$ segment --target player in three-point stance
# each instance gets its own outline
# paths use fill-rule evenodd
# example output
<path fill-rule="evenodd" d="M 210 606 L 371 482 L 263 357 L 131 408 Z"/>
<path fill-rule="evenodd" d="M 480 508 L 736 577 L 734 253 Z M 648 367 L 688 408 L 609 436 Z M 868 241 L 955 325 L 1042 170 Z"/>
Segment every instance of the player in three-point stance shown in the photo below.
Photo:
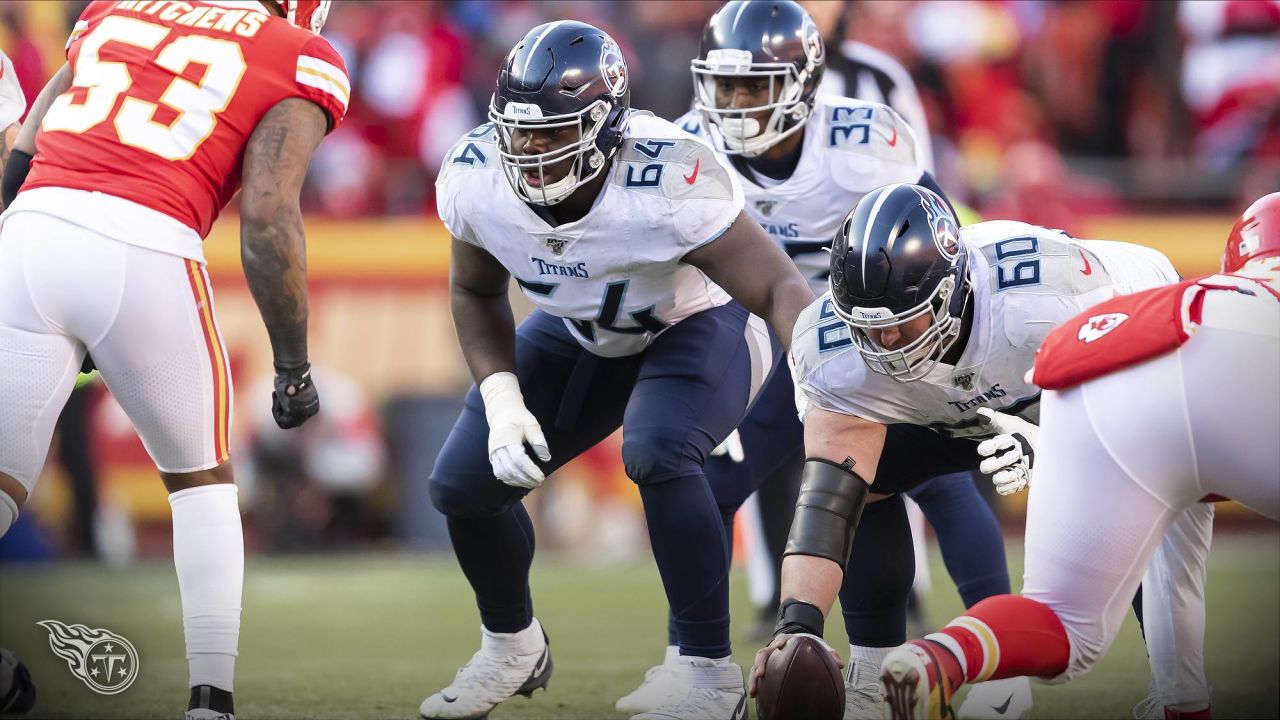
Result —
<path fill-rule="evenodd" d="M 685 692 L 636 717 L 645 720 L 737 720 L 747 713 L 741 669 L 730 661 L 727 538 L 702 467 L 709 452 L 737 426 L 782 356 L 764 321 L 786 338 L 813 294 L 786 254 L 744 213 L 742 192 L 731 169 L 708 145 L 667 122 L 630 108 L 627 66 L 614 40 L 591 25 L 563 20 L 533 28 L 504 59 L 489 112 L 491 122 L 465 135 L 448 155 L 437 183 L 439 214 L 452 234 L 451 305 L 461 348 L 477 384 L 432 470 L 433 503 L 446 515 L 455 553 L 476 595 L 482 622 L 481 648 L 446 687 L 420 704 L 425 718 L 480 718 L 511 696 L 544 687 L 552 671 L 547 637 L 533 612 L 528 580 L 534 545 L 532 526 L 521 500 L 551 472 L 622 426 L 625 472 L 639 487 L 653 549 L 677 628 L 681 671 L 691 679 Z M 537 309 L 516 329 L 506 291 L 511 277 Z"/>
<path fill-rule="evenodd" d="M 1176 281 L 1177 275 L 1166 259 L 1156 251 L 1122 243 L 1075 240 L 1060 232 L 1012 221 L 995 221 L 959 228 L 949 206 L 933 192 L 920 186 L 892 185 L 867 194 L 848 217 L 832 247 L 830 293 L 808 308 L 799 321 L 791 355 L 805 424 L 806 453 L 805 480 L 784 563 L 783 599 L 778 638 L 758 654 L 752 678 L 763 672 L 766 657 L 795 632 L 818 634 L 839 586 L 862 506 L 938 474 L 979 469 L 979 439 L 1011 434 L 1037 420 L 1040 391 L 1023 378 L 1043 335 L 1072 314 L 1105 298 Z M 994 474 L 998 490 L 1007 494 L 1023 487 L 1031 453 L 1005 449 L 981 470 Z M 970 707 L 972 714 L 1019 717 L 1030 708 L 1029 683 L 1021 679 L 999 683 L 1001 691 L 990 708 Z"/>
<path fill-rule="evenodd" d="M 921 183 L 942 194 L 920 161 L 921 147 L 907 123 L 887 106 L 818 93 L 826 65 L 826 49 L 815 23 L 800 4 L 782 0 L 758 2 L 731 0 L 708 19 L 698 57 L 692 61 L 696 108 L 675 122 L 684 129 L 709 139 L 737 174 L 745 195 L 746 210 L 790 256 L 817 294 L 826 290 L 831 240 L 860 197 L 880 186 L 897 182 Z M 846 718 L 879 717 L 885 712 L 878 669 L 883 652 L 907 640 L 907 591 L 915 572 L 909 520 L 902 494 L 869 507 L 861 519 L 840 604 L 851 643 L 846 685 Z M 803 429 L 796 412 L 793 384 L 789 372 L 776 372 L 740 427 L 742 463 L 722 455 L 707 461 L 706 473 L 731 538 L 734 514 L 752 492 L 770 483 L 792 487 L 784 508 L 790 519 L 804 461 Z M 912 488 L 933 523 L 966 605 L 1010 590 L 1002 537 L 994 515 L 967 474 L 942 478 Z M 666 698 L 683 692 L 674 631 L 671 627 L 665 663 L 647 672 L 644 684 L 617 702 L 618 710 L 638 712 L 658 707 Z"/>
<path fill-rule="evenodd" d="M 328 10 L 328 1 L 293 0 L 235 3 L 189 2 L 93 2 L 83 11 L 67 44 L 67 62 L 36 99 L 3 174 L 6 211 L 0 219 L 0 448 L 0 536 L 8 529 L 37 482 L 54 427 L 88 351 L 110 390 L 130 418 L 169 491 L 191 690 L 187 720 L 230 720 L 243 579 L 243 540 L 228 445 L 232 415 L 231 381 L 202 252 L 202 241 L 227 200 L 241 192 L 241 245 L 245 276 L 268 331 L 276 368 L 273 414 L 280 427 L 296 427 L 320 409 L 308 365 L 305 249 L 298 193 L 317 143 L 344 117 L 350 89 L 341 58 L 318 33 Z"/>
<path fill-rule="evenodd" d="M 989 677 L 1035 676 L 1051 683 L 1066 682 L 1089 671 L 1109 649 L 1150 558 L 1177 518 L 1212 494 L 1233 499 L 1272 519 L 1280 518 L 1280 486 L 1276 482 L 1280 429 L 1280 195 L 1262 197 L 1241 216 L 1228 240 L 1221 273 L 1114 299 L 1085 310 L 1049 335 L 1036 358 L 1033 381 L 1044 389 L 1035 472 L 1028 505 L 1024 593 L 997 597 L 980 603 L 936 633 L 897 648 L 884 660 L 883 675 L 895 719 L 951 717 L 950 697 L 962 684 Z M 1165 718 L 1208 718 L 1210 708 L 1202 703 L 1165 705 Z"/>

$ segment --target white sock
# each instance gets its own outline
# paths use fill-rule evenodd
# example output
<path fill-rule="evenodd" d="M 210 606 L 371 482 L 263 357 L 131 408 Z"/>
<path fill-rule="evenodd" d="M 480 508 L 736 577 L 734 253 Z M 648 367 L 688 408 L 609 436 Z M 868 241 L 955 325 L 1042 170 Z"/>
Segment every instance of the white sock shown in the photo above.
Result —
<path fill-rule="evenodd" d="M 893 648 L 885 647 L 883 648 L 858 646 L 850 644 L 850 660 L 862 664 L 864 663 L 873 667 L 877 668 L 881 667 L 884 659 Z"/>
<path fill-rule="evenodd" d="M 19 510 L 16 503 L 7 493 L 0 491 L 0 537 L 3 537 L 16 520 L 19 514 Z"/>
<path fill-rule="evenodd" d="M 189 672 L 189 686 L 210 685 L 229 692 L 233 691 L 234 668 L 238 642 L 244 569 L 243 538 L 237 488 L 231 484 L 216 484 L 187 489 L 169 495 L 173 522 L 174 561 L 180 588 Z"/>
<path fill-rule="evenodd" d="M 538 620 L 534 618 L 529 626 L 522 630 L 515 633 L 499 633 L 493 632 L 482 626 L 482 650 L 495 655 L 528 655 L 541 652 L 545 645 L 543 630 Z"/>
<path fill-rule="evenodd" d="M 680 656 L 678 645 L 670 645 L 665 648 L 663 665 L 676 665 Z"/>

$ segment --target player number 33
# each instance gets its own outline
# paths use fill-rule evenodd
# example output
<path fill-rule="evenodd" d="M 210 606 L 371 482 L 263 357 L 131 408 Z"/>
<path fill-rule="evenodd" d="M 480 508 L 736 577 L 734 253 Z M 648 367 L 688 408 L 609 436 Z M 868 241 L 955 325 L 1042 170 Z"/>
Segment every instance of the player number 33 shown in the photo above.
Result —
<path fill-rule="evenodd" d="M 158 100 L 179 114 L 169 125 L 154 121 L 159 105 L 128 94 L 134 82 L 125 63 L 100 59 L 104 46 L 113 41 L 152 51 L 169 36 L 171 29 L 150 22 L 124 17 L 113 16 L 105 19 L 83 39 L 73 69 L 72 88 L 53 102 L 41 125 L 43 131 L 85 132 L 107 120 L 120 94 L 127 93 L 113 121 L 120 142 L 171 160 L 184 160 L 191 157 L 203 141 L 211 134 L 216 123 L 216 115 L 227 107 L 247 67 L 240 47 L 234 42 L 196 35 L 181 36 L 160 51 L 153 62 L 177 75 Z M 203 79 L 197 84 L 180 77 L 191 62 L 206 66 Z"/>

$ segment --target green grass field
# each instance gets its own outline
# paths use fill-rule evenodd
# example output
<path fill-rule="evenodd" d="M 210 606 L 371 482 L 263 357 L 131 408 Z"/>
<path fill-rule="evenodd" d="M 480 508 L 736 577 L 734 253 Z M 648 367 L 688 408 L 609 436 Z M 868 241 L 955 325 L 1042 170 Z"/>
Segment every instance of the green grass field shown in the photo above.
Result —
<path fill-rule="evenodd" d="M 238 717 L 247 720 L 297 718 L 414 718 L 421 698 L 447 684 L 455 670 L 478 647 L 479 627 L 469 588 L 450 556 L 379 555 L 254 559 L 248 565 L 236 692 Z M 34 718 L 179 718 L 186 703 L 186 674 L 176 579 L 168 562 L 150 562 L 123 570 L 75 563 L 33 568 L 7 566 L 0 573 L 0 644 L 24 658 L 39 685 L 39 701 Z M 551 635 L 556 668 L 549 692 L 501 705 L 493 718 L 614 719 L 613 700 L 633 687 L 660 657 L 665 640 L 664 604 L 653 564 L 593 570 L 543 556 L 535 563 L 533 586 L 538 615 Z M 1215 716 L 1221 718 L 1280 716 L 1280 651 L 1280 534 L 1266 533 L 1217 537 L 1210 565 L 1207 671 L 1215 690 Z M 1132 618 L 1107 658 L 1091 675 L 1066 687 L 1036 687 L 1037 717 L 1120 718 L 1146 693 L 1146 656 Z M 113 630 L 132 640 L 140 653 L 141 675 L 132 687 L 118 696 L 98 696 L 82 685 L 50 651 L 44 630 L 34 623 L 49 618 Z M 745 640 L 751 613 L 741 573 L 734 576 L 735 658 L 746 667 L 755 648 Z M 935 592 L 927 607 L 932 624 L 944 622 L 959 610 L 959 602 L 934 553 Z M 845 650 L 843 630 L 832 622 L 827 635 L 835 647 Z M 1010 543 L 1012 570 L 1020 572 L 1020 544 Z"/>

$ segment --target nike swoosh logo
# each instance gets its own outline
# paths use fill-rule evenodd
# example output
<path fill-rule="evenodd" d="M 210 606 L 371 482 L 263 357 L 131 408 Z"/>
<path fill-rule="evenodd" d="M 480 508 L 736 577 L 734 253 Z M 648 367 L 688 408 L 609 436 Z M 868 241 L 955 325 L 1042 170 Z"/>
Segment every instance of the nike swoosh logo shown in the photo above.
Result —
<path fill-rule="evenodd" d="M 1081 254 L 1081 258 L 1084 263 L 1084 268 L 1080 271 L 1082 275 L 1089 276 L 1092 272 L 1091 265 L 1086 254 L 1082 250 Z"/>
<path fill-rule="evenodd" d="M 745 693 L 737 705 L 731 717 L 731 720 L 747 720 L 747 702 Z"/>
<path fill-rule="evenodd" d="M 456 697 L 452 697 L 442 692 L 441 696 L 445 703 L 454 703 L 457 699 Z"/>
<path fill-rule="evenodd" d="M 1009 706 L 1014 695 L 1012 692 L 1009 697 L 1000 705 L 996 706 L 992 706 L 993 708 L 998 714 L 1003 715 L 1007 710 Z"/>
<path fill-rule="evenodd" d="M 545 649 L 533 671 L 532 676 L 537 676 L 545 669 L 549 656 L 549 651 Z"/>
<path fill-rule="evenodd" d="M 898 141 L 898 134 L 895 125 L 892 130 L 892 135 L 888 141 L 888 145 L 891 147 L 895 147 Z"/>
<path fill-rule="evenodd" d="M 687 184 L 692 184 L 696 181 L 700 168 L 700 159 L 695 162 L 695 166 L 691 175 L 682 176 Z"/>

